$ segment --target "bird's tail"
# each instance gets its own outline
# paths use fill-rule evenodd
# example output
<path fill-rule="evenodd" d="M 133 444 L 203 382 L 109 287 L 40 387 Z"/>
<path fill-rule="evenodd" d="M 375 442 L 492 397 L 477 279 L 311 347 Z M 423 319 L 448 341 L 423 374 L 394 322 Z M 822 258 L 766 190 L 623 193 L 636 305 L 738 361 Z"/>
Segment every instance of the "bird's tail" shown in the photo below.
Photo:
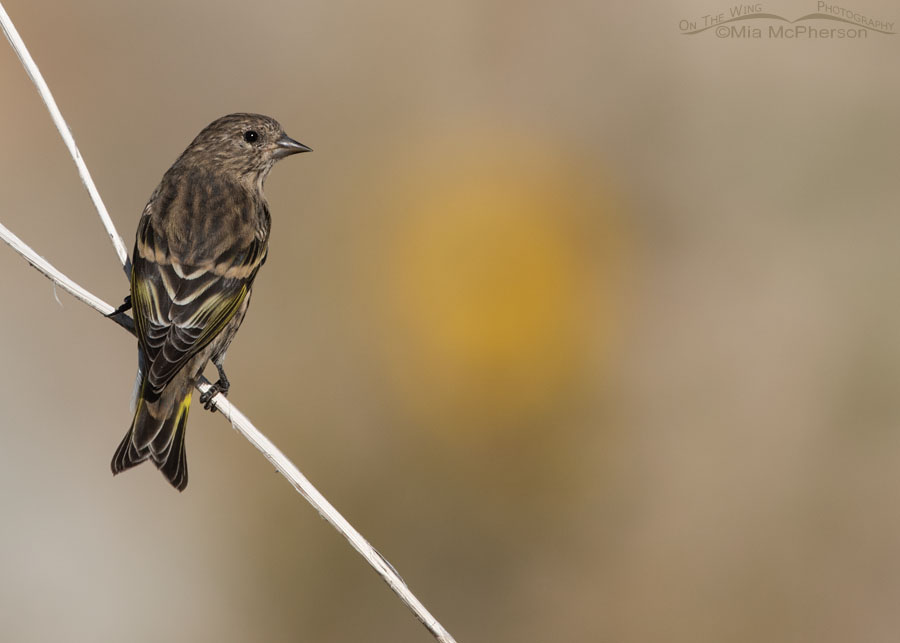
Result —
<path fill-rule="evenodd" d="M 152 395 L 146 393 L 142 384 L 137 400 L 135 413 L 131 426 L 114 454 L 111 464 L 113 475 L 117 474 L 150 459 L 174 487 L 181 491 L 187 486 L 188 478 L 185 445 L 185 429 L 191 401 L 191 385 L 179 386 L 179 382 L 173 381 L 154 400 Z M 173 391 L 168 389 L 178 387 Z"/>

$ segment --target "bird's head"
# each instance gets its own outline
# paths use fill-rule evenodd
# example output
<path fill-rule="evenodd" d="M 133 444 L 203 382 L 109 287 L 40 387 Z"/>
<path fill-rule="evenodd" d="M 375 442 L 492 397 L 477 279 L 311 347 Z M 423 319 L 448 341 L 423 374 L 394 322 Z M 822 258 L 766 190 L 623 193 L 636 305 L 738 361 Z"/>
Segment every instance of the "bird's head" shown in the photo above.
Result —
<path fill-rule="evenodd" d="M 248 113 L 235 113 L 217 119 L 202 130 L 184 152 L 177 163 L 185 165 L 211 165 L 211 171 L 229 174 L 239 181 L 260 185 L 276 161 L 292 154 L 311 151 L 311 149 L 289 137 L 277 121 L 267 116 Z"/>

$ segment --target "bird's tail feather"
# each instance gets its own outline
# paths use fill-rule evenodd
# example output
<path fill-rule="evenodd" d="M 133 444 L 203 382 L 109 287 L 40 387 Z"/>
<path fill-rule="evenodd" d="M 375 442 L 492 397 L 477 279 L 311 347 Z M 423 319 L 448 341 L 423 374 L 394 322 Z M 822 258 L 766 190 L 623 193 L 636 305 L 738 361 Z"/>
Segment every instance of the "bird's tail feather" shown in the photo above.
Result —
<path fill-rule="evenodd" d="M 185 445 L 185 429 L 191 401 L 191 391 L 189 387 L 186 392 L 173 404 L 165 408 L 161 408 L 163 400 L 159 399 L 151 402 L 144 398 L 143 390 L 137 401 L 137 406 L 132 424 L 116 451 L 111 462 L 111 468 L 114 475 L 133 467 L 150 459 L 174 487 L 181 491 L 187 486 L 188 478 Z"/>

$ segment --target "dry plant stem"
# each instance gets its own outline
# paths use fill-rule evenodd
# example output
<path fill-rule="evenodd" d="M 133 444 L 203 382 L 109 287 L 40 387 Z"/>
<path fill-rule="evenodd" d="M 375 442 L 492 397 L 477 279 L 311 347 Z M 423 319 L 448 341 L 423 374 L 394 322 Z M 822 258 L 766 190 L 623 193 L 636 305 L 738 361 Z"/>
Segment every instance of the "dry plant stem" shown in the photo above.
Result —
<path fill-rule="evenodd" d="M 391 565 L 384 558 L 322 495 L 284 454 L 264 435 L 257 429 L 241 411 L 221 395 L 216 395 L 212 400 L 215 406 L 275 467 L 295 488 L 335 529 L 339 531 L 381 576 L 398 596 L 414 613 L 439 642 L 446 643 L 455 643 L 454 639 L 427 610 L 413 594 Z M 49 279 L 77 299 L 107 317 L 116 310 L 112 306 L 85 289 L 62 273 L 4 226 L 0 223 L 0 238 Z M 133 321 L 126 315 L 120 314 L 110 318 L 128 331 L 134 333 Z M 210 382 L 204 378 L 196 386 L 202 393 L 209 389 Z"/>
<path fill-rule="evenodd" d="M 440 643 L 456 643 L 454 639 L 412 593 L 397 572 L 371 545 L 324 497 L 306 478 L 293 463 L 234 406 L 223 395 L 216 395 L 212 400 L 214 405 L 248 441 L 252 443 L 320 514 L 324 518 L 350 542 Z M 126 272 L 130 274 L 130 263 L 125 246 L 105 208 L 71 134 L 43 78 L 4 8 L 0 2 L 0 26 L 38 90 L 77 167 L 83 183 L 87 189 Z M 58 270 L 0 223 L 0 238 L 26 259 L 29 263 L 56 284 L 84 303 L 106 316 L 133 334 L 134 326 L 132 319 L 123 313 L 110 316 L 115 308 L 83 288 Z M 210 388 L 210 382 L 203 377 L 196 387 L 203 393 Z"/>
<path fill-rule="evenodd" d="M 38 91 L 45 104 L 56 127 L 76 165 L 80 177 L 107 231 L 117 254 L 127 273 L 130 272 L 130 262 L 127 250 L 121 238 L 117 233 L 109 215 L 71 133 L 43 77 L 8 15 L 0 2 L 0 26 Z"/>

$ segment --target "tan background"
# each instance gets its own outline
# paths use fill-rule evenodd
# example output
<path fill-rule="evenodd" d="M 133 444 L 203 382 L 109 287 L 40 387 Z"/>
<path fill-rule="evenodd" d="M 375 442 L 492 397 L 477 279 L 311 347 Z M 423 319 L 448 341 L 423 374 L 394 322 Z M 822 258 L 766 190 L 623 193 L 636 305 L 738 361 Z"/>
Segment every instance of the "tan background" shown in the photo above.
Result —
<path fill-rule="evenodd" d="M 5 4 L 46 75 L 129 249 L 138 215 L 162 173 L 201 127 L 223 113 L 248 110 L 270 114 L 316 152 L 282 162 L 267 181 L 275 234 L 247 322 L 228 357 L 233 399 L 388 558 L 459 642 L 470 641 L 893 641 L 900 630 L 900 288 L 898 36 L 871 34 L 867 41 L 744 41 L 679 35 L 678 20 L 729 9 L 726 3 L 483 2 L 79 2 L 50 4 L 12 0 Z M 429 637 L 362 561 L 221 418 L 194 408 L 188 434 L 191 486 L 180 496 L 148 465 L 113 480 L 107 464 L 129 421 L 135 341 L 66 295 L 56 304 L 51 285 L 6 248 L 0 248 L 0 638 L 6 641 L 427 641 Z M 66 152 L 14 55 L 0 46 L 0 218 L 70 276 L 112 303 L 122 300 L 127 284 Z M 850 7 L 875 18 L 900 21 L 896 3 L 863 1 Z M 815 11 L 815 2 L 786 1 L 763 9 L 792 18 Z"/>

